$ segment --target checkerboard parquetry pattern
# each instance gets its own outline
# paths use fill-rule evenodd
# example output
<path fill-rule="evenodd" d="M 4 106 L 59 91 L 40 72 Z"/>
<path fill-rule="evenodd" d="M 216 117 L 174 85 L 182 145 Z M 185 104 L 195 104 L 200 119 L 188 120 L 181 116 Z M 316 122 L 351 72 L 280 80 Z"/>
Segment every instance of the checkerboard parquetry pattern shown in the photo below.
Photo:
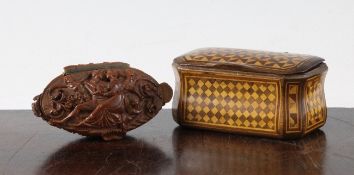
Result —
<path fill-rule="evenodd" d="M 240 80 L 210 79 L 210 77 L 203 77 L 199 76 L 195 77 L 191 76 L 185 76 L 186 90 L 185 119 L 186 122 L 193 122 L 205 124 L 222 126 L 250 130 L 260 130 L 268 132 L 275 132 L 277 119 L 277 107 L 278 101 L 277 96 L 279 87 L 276 82 L 266 82 L 247 80 Z"/>
<path fill-rule="evenodd" d="M 318 124 L 323 122 L 325 119 L 325 111 L 326 109 L 325 104 L 325 100 L 323 94 L 324 94 L 321 80 L 321 76 L 317 76 L 312 78 L 311 78 L 306 81 L 305 89 L 306 109 L 306 123 L 307 129 L 309 129 Z"/>
<path fill-rule="evenodd" d="M 236 64 L 243 65 L 249 65 L 265 69 L 278 70 L 285 70 L 294 68 L 314 56 L 304 55 L 273 52 L 258 51 L 240 49 L 218 48 L 212 48 L 214 49 L 207 48 L 204 49 L 200 49 L 192 52 L 183 58 L 187 61 L 214 62 L 219 62 Z"/>

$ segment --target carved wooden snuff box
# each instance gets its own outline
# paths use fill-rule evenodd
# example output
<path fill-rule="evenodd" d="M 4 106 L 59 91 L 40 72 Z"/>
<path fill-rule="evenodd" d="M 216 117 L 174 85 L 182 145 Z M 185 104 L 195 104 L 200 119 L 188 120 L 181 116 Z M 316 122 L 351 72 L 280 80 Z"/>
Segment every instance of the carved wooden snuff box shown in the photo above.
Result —
<path fill-rule="evenodd" d="M 324 80 L 328 69 L 323 59 L 315 56 L 307 55 L 248 50 L 225 48 L 204 48 L 195 50 L 174 59 L 173 66 L 176 78 L 176 86 L 173 104 L 173 117 L 176 122 L 184 126 L 236 133 L 269 137 L 278 138 L 293 138 L 300 137 L 324 125 L 327 117 L 327 112 L 324 91 Z"/>
<path fill-rule="evenodd" d="M 35 115 L 40 117 L 52 125 L 66 130 L 72 132 L 87 136 L 99 136 L 106 140 L 120 139 L 125 135 L 127 131 L 134 129 L 145 123 L 155 116 L 160 110 L 164 104 L 168 102 L 172 97 L 172 89 L 168 84 L 164 83 L 159 84 L 152 77 L 137 69 L 132 68 L 126 63 L 115 62 L 113 63 L 105 63 L 81 65 L 68 66 L 64 68 L 64 74 L 60 75 L 50 82 L 41 94 L 34 98 L 35 102 L 31 105 Z"/>

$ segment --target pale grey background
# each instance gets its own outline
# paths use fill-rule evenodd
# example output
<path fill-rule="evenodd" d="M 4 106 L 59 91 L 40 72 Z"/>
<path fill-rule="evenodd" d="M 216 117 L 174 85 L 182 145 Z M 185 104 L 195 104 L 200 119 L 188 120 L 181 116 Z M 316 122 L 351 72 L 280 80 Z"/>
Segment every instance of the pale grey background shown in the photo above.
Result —
<path fill-rule="evenodd" d="M 0 0 L 0 59 L 1 63 L 0 76 L 1 80 L 0 99 L 0 109 L 29 109 L 33 96 L 39 94 L 48 83 L 56 76 L 63 72 L 61 67 L 72 64 L 109 61 L 119 61 L 128 62 L 132 66 L 143 70 L 154 77 L 160 82 L 165 81 L 174 87 L 174 77 L 171 67 L 172 59 L 192 49 L 209 46 L 255 49 L 301 53 L 317 55 L 325 58 L 330 68 L 325 87 L 328 106 L 335 106 L 354 107 L 354 99 L 354 1 L 348 0 L 305 0 L 287 1 L 281 0 L 235 1 L 212 0 L 140 1 L 118 1 L 62 0 L 58 1 L 40 0 Z"/>

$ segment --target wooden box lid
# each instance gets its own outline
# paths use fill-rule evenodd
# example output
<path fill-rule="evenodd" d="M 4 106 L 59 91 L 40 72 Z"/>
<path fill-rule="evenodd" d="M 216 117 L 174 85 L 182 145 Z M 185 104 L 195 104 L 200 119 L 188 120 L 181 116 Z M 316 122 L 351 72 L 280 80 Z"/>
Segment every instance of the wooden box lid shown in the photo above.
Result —
<path fill-rule="evenodd" d="M 276 52 L 261 51 L 241 49 L 225 48 L 202 48 L 200 49 L 194 50 L 185 54 L 175 58 L 174 63 L 183 66 L 201 67 L 208 68 L 228 70 L 243 71 L 251 72 L 268 73 L 280 75 L 297 74 L 304 73 L 316 67 L 324 61 L 322 58 L 315 56 L 300 54 L 295 54 Z"/>

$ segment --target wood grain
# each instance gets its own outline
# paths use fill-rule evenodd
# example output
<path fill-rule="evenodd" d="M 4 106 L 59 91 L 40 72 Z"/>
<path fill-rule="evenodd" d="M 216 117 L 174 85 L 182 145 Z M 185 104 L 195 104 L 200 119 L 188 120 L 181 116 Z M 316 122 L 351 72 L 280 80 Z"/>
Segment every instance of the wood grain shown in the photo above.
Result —
<path fill-rule="evenodd" d="M 253 137 L 199 130 L 193 130 L 180 127 L 172 120 L 171 110 L 163 110 L 149 122 L 141 127 L 129 133 L 127 138 L 119 141 L 105 142 L 99 139 L 88 138 L 69 133 L 63 130 L 49 126 L 39 118 L 35 118 L 30 110 L 0 111 L 0 175 L 63 174 L 158 174 L 250 174 L 350 174 L 354 171 L 354 109 L 334 108 L 328 108 L 328 120 L 325 126 L 319 130 L 301 139 L 289 141 Z"/>

